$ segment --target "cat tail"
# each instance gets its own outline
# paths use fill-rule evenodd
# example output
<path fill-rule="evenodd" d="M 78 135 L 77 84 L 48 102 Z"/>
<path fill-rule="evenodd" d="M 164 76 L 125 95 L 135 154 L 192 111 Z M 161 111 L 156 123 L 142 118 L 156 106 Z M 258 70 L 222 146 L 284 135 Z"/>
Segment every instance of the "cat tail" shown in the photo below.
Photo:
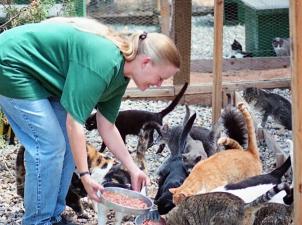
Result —
<path fill-rule="evenodd" d="M 284 190 L 286 193 L 290 193 L 291 191 L 290 185 L 288 183 L 284 182 L 281 183 L 276 185 L 271 189 L 269 190 L 265 193 L 257 198 L 253 201 L 245 205 L 245 208 L 258 206 L 259 205 L 267 202 L 271 200 L 275 195 Z"/>
<path fill-rule="evenodd" d="M 232 107 L 229 103 L 224 109 L 219 120 L 219 122 L 221 125 L 225 130 L 226 135 L 230 138 L 236 140 L 241 146 L 245 147 L 247 144 L 247 130 L 246 123 L 242 114 L 234 107 Z"/>
<path fill-rule="evenodd" d="M 288 170 L 291 166 L 291 157 L 289 156 L 285 162 L 279 167 L 274 170 L 270 173 L 272 176 L 277 177 L 281 179 L 281 178 Z"/>
<path fill-rule="evenodd" d="M 180 91 L 175 98 L 170 104 L 170 105 L 158 113 L 160 116 L 162 118 L 172 111 L 176 106 L 182 97 L 186 90 L 188 85 L 188 82 L 186 82 Z"/>
<path fill-rule="evenodd" d="M 18 150 L 16 160 L 16 178 L 17 194 L 22 197 L 24 197 L 24 188 L 25 176 L 25 172 L 24 157 L 25 149 L 23 145 L 22 144 Z"/>
<path fill-rule="evenodd" d="M 179 149 L 178 153 L 181 154 L 183 153 L 186 145 L 186 141 L 189 133 L 190 133 L 191 129 L 196 118 L 196 113 L 194 113 L 189 119 L 186 123 L 182 131 L 179 141 Z"/>

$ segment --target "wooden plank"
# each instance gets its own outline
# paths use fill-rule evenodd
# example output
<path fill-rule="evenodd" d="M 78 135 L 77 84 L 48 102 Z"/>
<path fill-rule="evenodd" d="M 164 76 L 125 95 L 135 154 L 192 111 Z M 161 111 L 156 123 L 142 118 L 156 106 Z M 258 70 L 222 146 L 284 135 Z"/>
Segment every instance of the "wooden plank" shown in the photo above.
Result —
<path fill-rule="evenodd" d="M 247 87 L 270 88 L 288 88 L 290 85 L 290 79 L 286 78 L 287 79 L 280 79 L 260 81 L 251 81 L 229 82 L 222 82 L 222 91 L 227 92 L 232 92 L 240 90 Z M 144 91 L 142 91 L 135 87 L 128 87 L 124 96 L 124 98 L 145 98 L 143 99 L 151 98 L 149 99 L 156 98 L 167 98 L 174 97 L 175 93 L 179 93 L 178 92 L 181 86 L 179 85 L 173 86 L 163 86 L 159 88 L 150 88 Z M 211 94 L 212 92 L 212 83 L 206 83 L 204 84 L 190 84 L 185 94 L 185 95 L 196 96 Z M 208 101 L 207 105 L 211 105 L 211 100 Z M 200 104 L 204 104 L 202 101 Z"/>
<path fill-rule="evenodd" d="M 174 26 L 172 26 L 174 29 L 173 33 L 174 35 L 174 40 L 176 45 L 179 50 L 181 57 L 181 67 L 179 72 L 174 76 L 173 83 L 174 85 L 178 85 L 183 84 L 186 82 L 190 82 L 190 67 L 191 45 L 191 20 L 192 0 L 185 0 L 187 1 L 179 0 L 173 0 L 173 20 Z"/>
<path fill-rule="evenodd" d="M 268 69 L 285 68 L 289 68 L 290 66 L 290 57 L 285 56 L 283 57 L 256 57 L 237 59 L 230 58 L 228 59 L 223 59 L 223 64 L 222 71 L 239 70 L 247 69 L 252 70 L 263 70 Z M 199 60 L 191 60 L 191 71 L 198 72 L 203 72 L 212 73 L 213 71 L 213 60 L 211 59 L 201 59 Z"/>
<path fill-rule="evenodd" d="M 222 0 L 216 0 L 214 3 L 214 49 L 213 72 L 214 77 L 213 81 L 212 104 L 212 120 L 214 125 L 217 122 L 219 118 L 221 113 L 222 103 L 222 70 L 223 54 L 222 56 L 223 48 L 223 19 L 224 5 L 224 1 Z"/>
<path fill-rule="evenodd" d="M 170 7 L 169 0 L 159 0 L 160 2 L 160 17 L 159 21 L 160 21 L 161 32 L 169 36 L 170 36 Z"/>
<path fill-rule="evenodd" d="M 302 90 L 301 92 L 302 78 L 301 74 L 302 72 L 302 35 L 301 31 L 302 23 L 302 5 L 300 0 L 290 0 L 290 35 L 292 42 L 291 60 L 292 76 L 292 98 L 293 120 L 293 131 L 294 153 L 294 213 L 294 219 L 293 224 L 302 224 L 302 214 L 301 210 L 302 206 L 302 145 L 302 119 L 301 115 L 302 109 Z"/>

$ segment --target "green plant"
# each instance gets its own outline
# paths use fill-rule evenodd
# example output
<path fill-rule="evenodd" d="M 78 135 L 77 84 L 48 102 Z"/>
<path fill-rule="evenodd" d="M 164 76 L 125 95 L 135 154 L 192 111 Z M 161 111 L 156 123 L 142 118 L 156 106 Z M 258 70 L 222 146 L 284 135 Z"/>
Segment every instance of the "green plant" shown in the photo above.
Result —
<path fill-rule="evenodd" d="M 48 17 L 50 8 L 53 7 L 58 0 L 31 0 L 29 4 L 28 4 L 23 7 L 18 7 L 18 5 L 13 5 L 12 3 L 5 5 L 4 9 L 6 16 L 6 22 L 0 26 L 0 29 L 5 30 L 21 25 L 29 23 L 34 23 L 42 21 Z M 75 0 L 62 0 L 61 3 L 63 7 L 62 11 L 60 12 L 61 16 L 76 16 L 75 7 Z M 27 2 L 25 0 L 21 2 Z"/>

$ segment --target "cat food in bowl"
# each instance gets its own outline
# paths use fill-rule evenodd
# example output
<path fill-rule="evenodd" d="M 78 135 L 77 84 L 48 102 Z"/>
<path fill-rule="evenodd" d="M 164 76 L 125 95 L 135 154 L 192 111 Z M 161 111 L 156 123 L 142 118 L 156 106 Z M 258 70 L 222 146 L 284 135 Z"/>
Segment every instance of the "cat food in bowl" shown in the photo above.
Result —
<path fill-rule="evenodd" d="M 114 187 L 106 187 L 103 192 L 100 196 L 101 200 L 101 204 L 103 204 L 107 207 L 116 211 L 131 215 L 139 215 L 143 214 L 148 213 L 152 205 L 152 203 L 151 199 L 141 194 L 141 193 L 126 189 L 122 188 Z"/>

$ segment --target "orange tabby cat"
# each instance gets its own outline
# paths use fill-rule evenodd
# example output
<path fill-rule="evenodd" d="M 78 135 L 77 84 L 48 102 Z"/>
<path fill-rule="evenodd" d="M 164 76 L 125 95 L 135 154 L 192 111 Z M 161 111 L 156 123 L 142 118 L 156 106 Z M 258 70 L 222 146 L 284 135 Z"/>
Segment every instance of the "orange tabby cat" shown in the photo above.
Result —
<path fill-rule="evenodd" d="M 248 145 L 246 150 L 243 149 L 238 142 L 230 138 L 223 137 L 218 140 L 218 144 L 221 144 L 231 146 L 231 149 L 219 152 L 215 154 L 207 159 L 201 161 L 194 166 L 191 173 L 180 187 L 169 189 L 169 190 L 173 195 L 173 204 L 178 205 L 185 197 L 208 192 L 217 187 L 232 183 L 237 182 L 251 176 L 259 175 L 262 171 L 262 167 L 257 146 L 254 124 L 250 114 L 243 103 L 239 103 L 237 107 L 240 110 L 244 117 L 247 125 L 248 135 Z"/>

